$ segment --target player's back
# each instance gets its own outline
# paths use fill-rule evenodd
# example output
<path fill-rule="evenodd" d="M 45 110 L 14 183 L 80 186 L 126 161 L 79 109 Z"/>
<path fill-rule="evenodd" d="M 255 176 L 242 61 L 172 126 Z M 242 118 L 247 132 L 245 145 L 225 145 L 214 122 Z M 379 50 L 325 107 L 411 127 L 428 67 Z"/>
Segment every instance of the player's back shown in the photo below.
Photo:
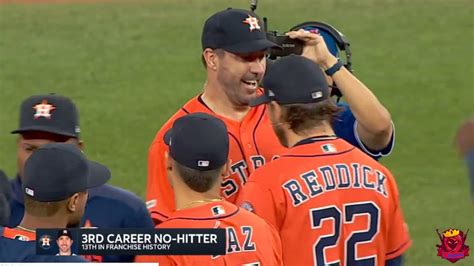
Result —
<path fill-rule="evenodd" d="M 282 243 L 284 265 L 325 265 L 336 263 L 343 265 L 355 265 L 360 262 L 366 265 L 385 265 L 385 260 L 399 257 L 411 244 L 400 209 L 396 184 L 389 171 L 367 155 L 341 139 L 313 139 L 302 143 L 291 149 L 288 154 L 258 170 L 251 177 L 243 193 L 244 199 L 250 199 L 248 203 L 258 215 L 268 219 L 279 231 Z M 257 195 L 248 197 L 249 193 L 256 195 L 256 185 L 262 191 L 271 191 L 275 211 L 271 214 L 259 204 Z"/>
<path fill-rule="evenodd" d="M 159 225 L 157 228 L 224 228 L 227 234 L 226 255 L 216 256 L 207 255 L 191 256 L 143 256 L 137 259 L 137 261 L 157 261 L 162 265 L 242 265 L 260 263 L 257 265 L 281 265 L 281 244 L 276 230 L 265 221 L 254 214 L 225 201 L 220 201 L 189 209 L 180 210 L 174 213 L 171 218 Z"/>
<path fill-rule="evenodd" d="M 18 229 L 16 228 L 0 227 L 0 262 L 86 262 L 86 260 L 79 256 L 58 256 L 36 255 L 36 244 L 35 233 Z"/>

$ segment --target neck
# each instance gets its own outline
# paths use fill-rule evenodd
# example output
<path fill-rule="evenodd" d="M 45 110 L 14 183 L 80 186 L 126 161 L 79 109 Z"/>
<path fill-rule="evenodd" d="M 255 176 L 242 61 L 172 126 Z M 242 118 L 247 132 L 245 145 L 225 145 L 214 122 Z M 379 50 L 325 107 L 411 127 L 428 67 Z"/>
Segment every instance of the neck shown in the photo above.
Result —
<path fill-rule="evenodd" d="M 218 84 L 208 81 L 204 86 L 204 92 L 201 96 L 201 98 L 208 107 L 215 113 L 219 115 L 230 119 L 238 122 L 242 121 L 249 111 L 250 111 L 251 107 L 247 105 L 245 106 L 237 105 L 230 100 L 224 92 L 224 89 Z"/>
<path fill-rule="evenodd" d="M 294 133 L 291 129 L 286 130 L 286 135 L 288 142 L 288 147 L 292 147 L 297 143 L 302 140 L 312 137 L 325 136 L 330 136 L 335 135 L 335 134 L 332 128 L 329 124 L 328 122 L 324 122 L 323 126 L 315 128 L 316 129 L 306 131 L 303 133 L 298 134 Z"/>
<path fill-rule="evenodd" d="M 35 230 L 38 228 L 66 228 L 68 223 L 66 219 L 64 218 L 68 216 L 62 215 L 57 215 L 57 214 L 52 217 L 39 217 L 33 216 L 25 212 L 24 216 L 22 220 L 19 225 L 20 226 L 27 229 L 31 230 Z"/>
<path fill-rule="evenodd" d="M 175 196 L 176 208 L 177 210 L 190 208 L 205 205 L 211 202 L 218 201 L 221 199 L 220 190 L 219 186 L 214 186 L 212 189 L 206 192 L 202 193 L 197 192 L 190 189 L 189 188 L 185 189 L 181 189 L 181 191 L 175 191 Z"/>

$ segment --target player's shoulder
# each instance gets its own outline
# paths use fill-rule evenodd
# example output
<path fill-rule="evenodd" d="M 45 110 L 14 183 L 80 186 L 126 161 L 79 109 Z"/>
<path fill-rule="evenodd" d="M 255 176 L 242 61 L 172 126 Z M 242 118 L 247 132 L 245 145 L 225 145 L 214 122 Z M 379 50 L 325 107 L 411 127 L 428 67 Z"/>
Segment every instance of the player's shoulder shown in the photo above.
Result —
<path fill-rule="evenodd" d="M 102 201 L 109 201 L 113 204 L 114 208 L 127 207 L 135 210 L 143 208 L 145 204 L 142 199 L 132 192 L 119 187 L 113 186 L 108 184 L 104 184 L 104 185 L 94 188 L 88 190 L 89 194 L 88 203 L 95 200 Z"/>
<path fill-rule="evenodd" d="M 249 182 L 252 182 L 260 184 L 269 186 L 279 181 L 281 176 L 288 170 L 292 168 L 289 164 L 288 167 L 284 167 L 291 162 L 289 162 L 289 158 L 284 157 L 280 157 L 269 162 L 264 165 L 265 166 L 260 167 L 253 172 L 249 178 Z"/>
<path fill-rule="evenodd" d="M 271 226 L 262 218 L 254 213 L 243 208 L 239 207 L 239 212 L 233 217 L 232 218 L 232 224 L 239 224 L 248 226 L 252 226 L 254 229 L 257 228 L 262 232 L 269 230 Z"/>
<path fill-rule="evenodd" d="M 156 143 L 161 143 L 164 135 L 167 131 L 171 127 L 175 120 L 190 113 L 203 112 L 213 114 L 211 110 L 204 104 L 200 98 L 200 95 L 199 95 L 192 98 L 176 111 L 162 126 L 157 133 L 153 142 L 152 146 Z"/>

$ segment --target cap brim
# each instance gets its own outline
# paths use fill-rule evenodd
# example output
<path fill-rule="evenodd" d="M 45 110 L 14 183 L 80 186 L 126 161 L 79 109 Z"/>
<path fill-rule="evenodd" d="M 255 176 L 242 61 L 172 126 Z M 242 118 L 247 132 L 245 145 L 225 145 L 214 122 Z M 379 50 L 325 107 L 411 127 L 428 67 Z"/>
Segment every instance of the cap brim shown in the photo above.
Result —
<path fill-rule="evenodd" d="M 171 128 L 164 134 L 163 139 L 164 143 L 169 146 L 170 144 L 172 133 L 172 128 Z"/>
<path fill-rule="evenodd" d="M 92 161 L 88 160 L 87 163 L 88 163 L 88 167 L 89 173 L 88 171 L 87 189 L 92 188 L 100 186 L 104 184 L 110 179 L 111 175 L 109 169 L 105 166 L 99 163 Z"/>
<path fill-rule="evenodd" d="M 252 107 L 253 107 L 268 103 L 272 101 L 268 96 L 264 94 L 250 101 L 249 105 Z"/>
<path fill-rule="evenodd" d="M 37 131 L 50 133 L 59 135 L 73 137 L 77 138 L 79 136 L 76 134 L 72 134 L 69 132 L 67 132 L 55 129 L 56 128 L 50 128 L 42 126 L 33 126 L 29 127 L 26 127 L 17 129 L 13 131 L 11 131 L 11 134 L 19 134 L 32 131 Z"/>
<path fill-rule="evenodd" d="M 244 42 L 221 48 L 229 52 L 236 53 L 248 53 L 267 50 L 267 49 L 272 48 L 282 48 L 275 43 L 269 40 L 265 39 L 259 39 L 261 40 L 256 40 L 249 42 Z"/>

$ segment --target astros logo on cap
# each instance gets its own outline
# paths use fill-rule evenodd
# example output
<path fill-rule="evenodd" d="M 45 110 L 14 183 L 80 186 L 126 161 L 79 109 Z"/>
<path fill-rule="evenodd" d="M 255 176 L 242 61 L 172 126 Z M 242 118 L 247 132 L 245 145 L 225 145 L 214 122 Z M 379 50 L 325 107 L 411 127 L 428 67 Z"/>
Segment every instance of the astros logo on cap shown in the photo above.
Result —
<path fill-rule="evenodd" d="M 39 104 L 37 104 L 32 108 L 36 110 L 36 113 L 34 114 L 34 118 L 37 119 L 40 117 L 43 117 L 49 119 L 51 118 L 51 111 L 57 108 L 53 105 L 48 103 L 46 99 Z"/>
<path fill-rule="evenodd" d="M 249 15 L 248 14 L 248 18 L 247 18 L 243 21 L 242 22 L 246 24 L 249 24 L 249 28 L 251 32 L 252 31 L 255 29 L 260 30 L 260 25 L 258 23 L 258 19 Z"/>

